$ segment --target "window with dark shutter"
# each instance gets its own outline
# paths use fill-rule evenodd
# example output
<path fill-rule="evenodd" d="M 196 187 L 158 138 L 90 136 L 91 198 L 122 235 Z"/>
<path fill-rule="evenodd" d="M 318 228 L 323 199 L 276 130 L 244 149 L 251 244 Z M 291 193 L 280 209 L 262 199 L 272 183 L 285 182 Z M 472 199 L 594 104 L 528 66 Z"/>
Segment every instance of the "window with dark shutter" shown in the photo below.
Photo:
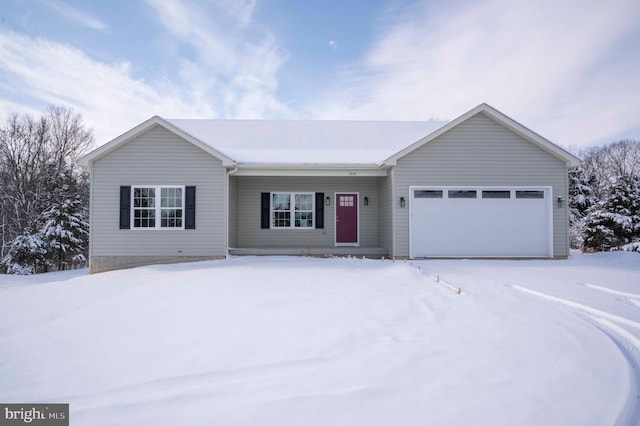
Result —
<path fill-rule="evenodd" d="M 120 208 L 119 229 L 130 229 L 130 223 L 131 193 L 131 186 L 120 186 Z"/>

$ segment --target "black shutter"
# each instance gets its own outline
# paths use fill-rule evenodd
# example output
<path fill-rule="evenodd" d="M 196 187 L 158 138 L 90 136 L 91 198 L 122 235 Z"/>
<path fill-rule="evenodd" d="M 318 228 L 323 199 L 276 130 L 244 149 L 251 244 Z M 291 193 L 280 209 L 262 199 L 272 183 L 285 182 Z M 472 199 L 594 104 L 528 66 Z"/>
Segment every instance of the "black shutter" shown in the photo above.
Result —
<path fill-rule="evenodd" d="M 195 229 L 196 198 L 196 186 L 185 186 L 185 229 Z"/>
<path fill-rule="evenodd" d="M 261 193 L 261 229 L 270 229 L 270 193 Z"/>
<path fill-rule="evenodd" d="M 319 192 L 315 194 L 315 229 L 324 229 L 324 193 Z"/>
<path fill-rule="evenodd" d="M 131 186 L 120 186 L 120 208 L 119 229 L 130 229 L 130 219 L 131 197 Z"/>

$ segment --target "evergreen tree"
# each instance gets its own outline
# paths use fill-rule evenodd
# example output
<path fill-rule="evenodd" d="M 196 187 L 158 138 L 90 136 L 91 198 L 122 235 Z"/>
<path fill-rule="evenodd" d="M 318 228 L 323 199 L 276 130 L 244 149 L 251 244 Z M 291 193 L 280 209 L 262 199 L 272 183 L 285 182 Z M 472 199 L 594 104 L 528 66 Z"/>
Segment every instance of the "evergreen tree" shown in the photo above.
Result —
<path fill-rule="evenodd" d="M 610 189 L 607 197 L 590 208 L 585 218 L 584 249 L 598 251 L 615 249 L 632 242 L 637 237 L 640 221 L 640 192 L 637 178 L 622 175 Z"/>
<path fill-rule="evenodd" d="M 27 275 L 39 272 L 40 270 L 45 269 L 48 264 L 47 255 L 47 245 L 39 232 L 33 233 L 30 229 L 26 229 L 23 234 L 14 239 L 6 256 L 4 257 L 3 262 L 6 268 L 6 273 L 20 275 Z"/>
<path fill-rule="evenodd" d="M 585 218 L 590 208 L 597 203 L 594 191 L 595 181 L 595 176 L 586 176 L 586 172 L 581 166 L 569 172 L 569 213 L 570 235 L 570 244 L 573 249 L 583 248 L 583 237 L 585 230 Z"/>
<path fill-rule="evenodd" d="M 88 174 L 78 166 L 77 160 L 93 143 L 92 129 L 85 129 L 81 116 L 69 108 L 51 105 L 41 117 L 10 115 L 5 125 L 0 128 L 0 258 L 7 270 L 33 273 L 45 271 L 50 267 L 63 269 L 75 261 L 86 261 L 83 250 L 87 247 L 88 196 L 89 192 Z"/>
<path fill-rule="evenodd" d="M 79 195 L 68 197 L 69 186 L 65 184 L 55 191 L 55 195 L 49 206 L 42 214 L 42 220 L 44 224 L 40 232 L 46 244 L 47 256 L 51 264 L 58 270 L 68 269 L 69 265 L 80 263 L 86 260 L 84 253 L 87 245 L 89 232 L 89 224 L 85 219 L 86 215 L 84 207 Z"/>

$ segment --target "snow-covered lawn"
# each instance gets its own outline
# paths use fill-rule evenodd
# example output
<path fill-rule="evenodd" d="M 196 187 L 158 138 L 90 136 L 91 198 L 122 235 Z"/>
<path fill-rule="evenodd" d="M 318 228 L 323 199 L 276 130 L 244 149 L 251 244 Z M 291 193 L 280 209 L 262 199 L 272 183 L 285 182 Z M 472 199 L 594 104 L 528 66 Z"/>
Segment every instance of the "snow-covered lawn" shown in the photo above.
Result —
<path fill-rule="evenodd" d="M 0 276 L 0 402 L 70 402 L 71 425 L 412 425 L 471 424 L 494 425 L 636 425 L 640 416 L 638 381 L 640 374 L 640 257 L 637 253 L 575 254 L 567 261 L 438 260 L 405 262 L 384 260 L 248 257 L 209 262 L 147 267 L 88 276 L 83 270 L 28 277 Z"/>

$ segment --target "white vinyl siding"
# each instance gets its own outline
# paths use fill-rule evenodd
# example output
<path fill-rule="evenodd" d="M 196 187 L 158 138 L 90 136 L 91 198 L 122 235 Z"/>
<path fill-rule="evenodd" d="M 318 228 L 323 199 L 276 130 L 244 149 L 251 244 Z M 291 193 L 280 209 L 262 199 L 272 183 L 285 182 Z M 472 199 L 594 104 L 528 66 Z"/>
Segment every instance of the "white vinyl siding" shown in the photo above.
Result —
<path fill-rule="evenodd" d="M 94 162 L 91 193 L 91 256 L 226 256 L 225 218 L 226 206 L 225 200 L 226 169 L 219 160 L 160 126 L 152 128 Z M 147 182 L 155 186 L 197 186 L 196 215 L 196 229 L 172 232 L 156 229 L 141 231 L 135 229 L 119 230 L 118 202 L 120 186 L 142 186 Z"/>
<path fill-rule="evenodd" d="M 394 232 L 393 209 L 393 199 L 394 201 L 393 190 L 392 169 L 388 171 L 388 176 L 380 179 L 379 184 L 379 199 L 380 199 L 378 208 L 379 220 L 379 241 L 380 246 L 387 249 L 389 254 L 393 254 L 393 236 Z"/>
<path fill-rule="evenodd" d="M 237 247 L 238 213 L 238 200 L 239 196 L 238 189 L 238 178 L 230 174 L 228 181 L 229 189 L 229 202 L 228 225 L 228 243 L 230 248 L 234 248 Z"/>
<path fill-rule="evenodd" d="M 394 170 L 394 199 L 391 205 L 394 210 L 396 231 L 394 237 L 394 256 L 409 256 L 409 207 L 401 208 L 398 201 L 400 197 L 409 199 L 409 186 L 441 186 L 445 187 L 458 186 L 474 186 L 497 187 L 503 186 L 542 187 L 551 187 L 553 200 L 560 196 L 567 200 L 567 168 L 564 162 L 483 114 L 479 113 L 440 136 L 398 160 Z M 553 203 L 552 221 L 553 243 L 553 256 L 558 257 L 568 256 L 568 223 L 566 206 L 560 207 Z"/>

